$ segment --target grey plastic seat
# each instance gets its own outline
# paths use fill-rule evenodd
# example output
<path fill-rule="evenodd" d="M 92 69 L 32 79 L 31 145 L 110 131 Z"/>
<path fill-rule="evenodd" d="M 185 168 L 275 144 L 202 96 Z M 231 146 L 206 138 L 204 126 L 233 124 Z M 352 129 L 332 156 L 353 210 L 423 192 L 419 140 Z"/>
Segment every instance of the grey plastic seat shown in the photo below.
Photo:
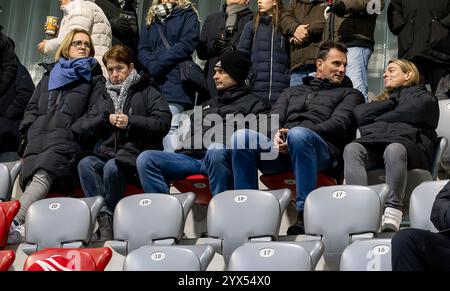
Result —
<path fill-rule="evenodd" d="M 32 204 L 28 210 L 25 223 L 25 243 L 22 248 L 27 255 L 45 248 L 79 248 L 88 243 L 90 239 L 92 221 L 90 208 L 86 202 L 82 200 L 73 198 L 50 198 L 38 201 Z"/>
<path fill-rule="evenodd" d="M 407 177 L 407 184 L 405 188 L 405 202 L 408 203 L 411 194 L 415 187 L 421 183 L 425 181 L 432 181 L 437 179 L 440 165 L 444 153 L 447 148 L 448 144 L 448 139 L 445 137 L 439 137 L 439 141 L 434 150 L 432 165 L 430 170 L 418 169 L 414 169 L 408 170 Z M 370 185 L 385 183 L 385 172 L 384 168 L 378 168 L 367 171 L 368 183 Z"/>
<path fill-rule="evenodd" d="M 124 261 L 123 268 L 124 271 L 205 271 L 210 263 L 214 255 L 214 249 L 208 245 L 186 245 L 180 246 L 176 245 L 170 246 L 145 245 L 129 253 Z"/>
<path fill-rule="evenodd" d="M 5 164 L 0 164 L 0 201 L 6 201 L 10 200 L 11 182 L 10 172 L 8 168 Z"/>
<path fill-rule="evenodd" d="M 450 129 L 449 125 L 450 115 L 450 101 L 449 99 L 445 99 L 443 100 L 439 100 L 439 107 L 440 113 L 439 117 L 438 126 L 436 130 L 438 136 L 442 136 L 448 138 L 446 139 L 450 139 Z M 450 165 L 450 149 L 447 148 L 444 152 L 442 156 L 441 163 L 442 167 L 444 168 L 447 174 L 447 177 L 449 177 Z"/>
<path fill-rule="evenodd" d="M 338 269 L 340 257 L 344 248 L 352 242 L 352 235 L 371 233 L 377 233 L 380 227 L 382 210 L 382 202 L 380 197 L 385 197 L 389 187 L 385 184 L 382 186 L 377 186 L 373 189 L 369 187 L 350 185 L 343 185 L 324 187 L 319 188 L 311 192 L 307 197 L 304 208 L 304 214 L 305 232 L 306 234 L 320 237 L 324 244 L 324 260 L 331 269 Z"/>
<path fill-rule="evenodd" d="M 86 202 L 90 209 L 91 215 L 91 226 L 90 231 L 91 235 L 92 235 L 98 215 L 100 211 L 105 204 L 105 202 L 104 198 L 100 196 L 98 196 L 94 197 L 81 198 L 79 199 L 85 202 Z"/>
<path fill-rule="evenodd" d="M 364 239 L 362 240 L 358 240 L 346 247 L 342 254 L 340 265 L 340 271 L 392 271 L 391 260 L 391 239 Z"/>
<path fill-rule="evenodd" d="M 118 254 L 126 255 L 132 251 L 145 245 L 171 245 L 178 242 L 181 239 L 186 218 L 195 200 L 195 194 L 191 192 L 187 193 L 175 194 L 162 194 L 150 193 L 134 195 L 124 198 L 117 204 L 114 215 L 114 240 L 110 245 Z"/>
<path fill-rule="evenodd" d="M 416 228 L 422 229 L 429 230 L 433 232 L 438 232 L 438 231 L 431 222 L 430 218 L 432 207 L 436 197 L 439 192 L 450 180 L 441 180 L 439 181 L 432 181 L 424 182 L 415 188 L 411 196 L 409 207 L 409 215 L 411 227 Z"/>
<path fill-rule="evenodd" d="M 236 248 L 252 240 L 258 240 L 269 241 L 275 239 L 278 234 L 283 213 L 288 205 L 291 193 L 289 189 L 268 191 L 250 190 L 236 190 L 226 191 L 218 194 L 213 197 L 209 204 L 207 216 L 207 223 L 208 237 L 205 243 L 210 244 L 215 248 L 215 251 L 223 255 L 225 264 L 227 264 L 232 253 Z"/>
<path fill-rule="evenodd" d="M 228 271 L 313 271 L 315 266 L 308 250 L 302 246 L 302 242 L 250 242 L 237 248 L 231 255 L 228 267 Z"/>

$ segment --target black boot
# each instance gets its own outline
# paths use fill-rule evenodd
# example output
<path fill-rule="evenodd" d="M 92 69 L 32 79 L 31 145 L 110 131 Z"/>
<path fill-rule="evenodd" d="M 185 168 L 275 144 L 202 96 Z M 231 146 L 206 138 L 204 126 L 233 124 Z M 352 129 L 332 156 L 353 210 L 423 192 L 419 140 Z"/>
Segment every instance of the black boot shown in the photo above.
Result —
<path fill-rule="evenodd" d="M 98 221 L 99 227 L 97 233 L 98 231 L 98 241 L 104 241 L 113 240 L 113 218 L 110 214 L 103 212 L 98 216 Z"/>
<path fill-rule="evenodd" d="M 289 227 L 287 231 L 287 235 L 298 235 L 305 234 L 303 216 L 303 211 L 299 211 L 298 214 L 297 220 L 293 225 Z"/>

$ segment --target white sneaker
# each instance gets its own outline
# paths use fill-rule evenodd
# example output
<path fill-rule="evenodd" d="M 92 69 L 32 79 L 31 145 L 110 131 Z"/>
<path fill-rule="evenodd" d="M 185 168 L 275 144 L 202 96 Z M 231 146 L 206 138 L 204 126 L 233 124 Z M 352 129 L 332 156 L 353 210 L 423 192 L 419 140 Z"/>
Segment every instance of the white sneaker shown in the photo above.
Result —
<path fill-rule="evenodd" d="M 19 244 L 24 241 L 25 233 L 25 229 L 24 224 L 20 224 L 14 220 L 11 224 L 10 229 L 8 235 L 8 244 Z"/>
<path fill-rule="evenodd" d="M 391 207 L 387 207 L 384 212 L 383 219 L 382 217 L 382 222 L 381 231 L 392 231 L 396 232 L 399 230 L 402 219 L 403 213 L 399 210 Z"/>

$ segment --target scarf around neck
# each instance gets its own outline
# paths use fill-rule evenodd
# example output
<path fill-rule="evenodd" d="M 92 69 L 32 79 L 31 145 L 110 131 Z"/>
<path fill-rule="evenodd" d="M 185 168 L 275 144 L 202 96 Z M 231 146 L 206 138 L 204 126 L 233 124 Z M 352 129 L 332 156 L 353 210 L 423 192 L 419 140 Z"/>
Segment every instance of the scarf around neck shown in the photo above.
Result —
<path fill-rule="evenodd" d="M 85 79 L 88 82 L 92 80 L 92 69 L 97 62 L 96 59 L 91 57 L 68 60 L 62 57 L 59 60 L 50 72 L 48 89 L 49 91 L 54 90 L 81 79 Z"/>
<path fill-rule="evenodd" d="M 227 30 L 233 30 L 236 24 L 237 18 L 237 14 L 242 11 L 246 9 L 248 9 L 248 5 L 242 4 L 232 4 L 234 5 L 230 5 L 226 6 L 226 11 L 225 9 L 227 16 L 226 23 L 225 25 Z"/>
<path fill-rule="evenodd" d="M 177 5 L 172 3 L 168 2 L 170 3 L 160 4 L 156 5 L 153 9 L 154 9 L 155 16 L 162 22 L 170 15 L 176 6 Z"/>
<path fill-rule="evenodd" d="M 123 112 L 124 103 L 128 95 L 128 92 L 131 86 L 135 84 L 139 81 L 141 77 L 134 68 L 130 74 L 122 83 L 117 85 L 113 85 L 109 79 L 107 81 L 105 85 L 108 93 L 113 102 L 116 113 Z"/>

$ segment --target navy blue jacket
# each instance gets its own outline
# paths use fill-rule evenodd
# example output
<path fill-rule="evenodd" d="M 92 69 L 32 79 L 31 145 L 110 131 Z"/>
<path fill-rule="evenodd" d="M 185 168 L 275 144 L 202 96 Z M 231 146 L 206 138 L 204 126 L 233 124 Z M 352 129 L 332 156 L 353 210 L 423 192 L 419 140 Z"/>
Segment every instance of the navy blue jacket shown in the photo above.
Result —
<path fill-rule="evenodd" d="M 290 70 L 289 50 L 286 39 L 273 25 L 271 16 L 265 15 L 261 19 L 256 32 L 256 36 L 254 37 L 253 29 L 254 23 L 252 22 L 247 23 L 242 34 L 238 49 L 247 54 L 251 55 L 251 59 L 252 67 L 249 76 L 252 86 L 252 93 L 262 98 L 271 103 L 275 102 L 281 92 L 289 86 L 290 81 L 289 68 Z"/>
<path fill-rule="evenodd" d="M 190 59 L 199 41 L 200 29 L 200 25 L 197 14 L 191 7 L 184 9 L 178 7 L 168 16 L 163 23 L 156 18 L 150 27 L 146 26 L 142 29 L 138 49 L 138 59 L 144 68 L 155 81 L 160 88 L 160 91 L 169 103 L 175 103 L 187 107 L 192 106 L 195 96 L 195 92 L 190 88 L 184 87 L 180 79 L 180 68 L 179 64 L 184 61 Z M 172 46 L 169 50 L 165 47 L 158 32 L 157 26 L 160 26 L 167 39 Z"/>

